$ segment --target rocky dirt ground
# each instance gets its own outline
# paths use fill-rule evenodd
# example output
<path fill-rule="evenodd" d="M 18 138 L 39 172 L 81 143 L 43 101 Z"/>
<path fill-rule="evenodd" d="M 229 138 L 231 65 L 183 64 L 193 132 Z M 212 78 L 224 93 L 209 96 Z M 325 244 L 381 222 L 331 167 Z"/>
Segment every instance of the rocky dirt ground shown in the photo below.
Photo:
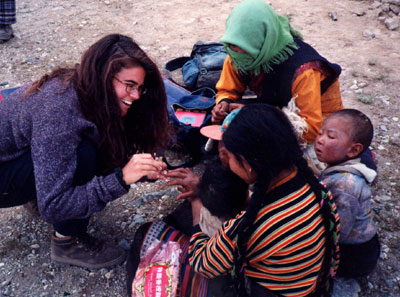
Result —
<path fill-rule="evenodd" d="M 398 197 L 400 190 L 400 111 L 400 63 L 399 0 L 351 0 L 333 1 L 307 0 L 270 0 L 271 5 L 280 13 L 286 15 L 291 19 L 293 26 L 301 31 L 308 42 L 317 48 L 322 55 L 342 66 L 341 85 L 345 107 L 359 108 L 372 118 L 375 128 L 375 137 L 371 148 L 376 152 L 380 178 L 373 184 L 373 210 L 382 243 L 382 254 L 376 271 L 366 279 L 360 280 L 361 290 L 357 296 L 400 296 L 400 203 Z M 17 23 L 14 27 L 15 39 L 0 45 L 0 88 L 7 88 L 30 82 L 59 65 L 71 65 L 78 62 L 83 51 L 91 44 L 105 34 L 117 32 L 132 36 L 154 59 L 161 68 L 169 59 L 189 54 L 193 44 L 198 40 L 209 41 L 217 40 L 222 36 L 226 17 L 239 0 L 205 0 L 201 1 L 171 0 L 156 1 L 148 0 L 68 0 L 17 0 Z M 0 296 L 125 296 L 125 266 L 92 271 L 70 266 L 58 265 L 50 261 L 50 240 L 51 226 L 31 215 L 22 207 L 0 209 Z M 127 248 L 137 227 L 142 223 L 164 215 L 171 211 L 177 203 L 175 199 L 176 190 L 166 188 L 162 181 L 151 184 L 142 184 L 131 190 L 129 194 L 111 204 L 103 211 L 94 216 L 89 231 L 95 235 L 109 239 Z"/>

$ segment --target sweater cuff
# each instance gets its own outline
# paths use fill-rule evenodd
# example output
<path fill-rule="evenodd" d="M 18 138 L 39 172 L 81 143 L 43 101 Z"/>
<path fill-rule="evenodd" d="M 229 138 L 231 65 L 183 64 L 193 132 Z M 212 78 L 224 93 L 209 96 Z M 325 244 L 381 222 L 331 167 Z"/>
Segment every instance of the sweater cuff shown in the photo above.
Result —
<path fill-rule="evenodd" d="M 218 104 L 222 102 L 226 102 L 229 103 L 229 104 L 234 102 L 234 100 L 226 98 L 223 99 L 218 102 Z"/>
<path fill-rule="evenodd" d="M 128 191 L 130 189 L 130 185 L 127 185 L 125 181 L 123 179 L 122 169 L 119 167 L 118 167 L 114 169 L 114 172 L 118 180 L 123 187 Z"/>

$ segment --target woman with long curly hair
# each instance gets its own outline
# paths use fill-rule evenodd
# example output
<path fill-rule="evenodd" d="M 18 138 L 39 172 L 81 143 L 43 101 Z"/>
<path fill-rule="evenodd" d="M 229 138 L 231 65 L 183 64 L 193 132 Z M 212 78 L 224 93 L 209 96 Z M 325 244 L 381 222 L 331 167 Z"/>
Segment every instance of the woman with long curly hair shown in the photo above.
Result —
<path fill-rule="evenodd" d="M 154 153 L 165 147 L 169 139 L 169 129 L 165 90 L 161 75 L 156 65 L 130 37 L 112 33 L 95 42 L 83 55 L 79 64 L 72 68 L 59 68 L 29 85 L 19 88 L 0 102 L 0 207 L 10 207 L 36 200 L 42 218 L 53 225 L 55 230 L 51 242 L 51 258 L 55 261 L 90 268 L 99 268 L 120 263 L 126 258 L 123 250 L 87 235 L 86 230 L 90 216 L 95 212 L 102 210 L 108 202 L 115 200 L 128 192 L 129 186 L 143 178 L 157 179 L 166 166 L 163 162 L 153 157 Z"/>

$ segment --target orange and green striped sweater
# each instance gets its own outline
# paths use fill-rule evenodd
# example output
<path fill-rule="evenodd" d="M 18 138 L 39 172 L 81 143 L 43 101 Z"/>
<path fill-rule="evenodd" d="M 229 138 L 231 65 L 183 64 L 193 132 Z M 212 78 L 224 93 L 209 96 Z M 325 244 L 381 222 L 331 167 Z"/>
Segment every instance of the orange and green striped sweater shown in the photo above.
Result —
<path fill-rule="evenodd" d="M 254 223 L 254 231 L 248 243 L 246 258 L 249 264 L 245 269 L 245 275 L 262 286 L 284 296 L 305 296 L 314 291 L 325 251 L 325 230 L 320 212 L 320 208 L 315 196 L 308 184 L 298 175 L 273 189 L 265 197 L 269 203 L 260 210 Z M 205 234 L 201 232 L 199 227 L 195 225 L 189 248 L 190 262 L 195 271 L 200 273 L 209 278 L 228 273 L 232 271 L 234 248 L 235 250 L 239 224 L 242 219 L 244 211 L 235 218 L 225 222 L 214 236 L 210 238 Z"/>

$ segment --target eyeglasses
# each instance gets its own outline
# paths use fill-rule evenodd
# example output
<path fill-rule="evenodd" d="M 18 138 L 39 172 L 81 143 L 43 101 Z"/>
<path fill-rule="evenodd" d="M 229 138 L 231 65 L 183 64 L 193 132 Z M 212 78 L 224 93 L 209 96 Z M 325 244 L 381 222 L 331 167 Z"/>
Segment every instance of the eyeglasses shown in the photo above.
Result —
<path fill-rule="evenodd" d="M 144 85 L 138 87 L 132 84 L 128 83 L 122 81 L 116 77 L 113 78 L 115 79 L 122 84 L 125 85 L 126 91 L 129 94 L 133 96 L 136 91 L 139 95 L 143 95 L 146 94 L 147 90 L 147 88 L 143 86 Z"/>

